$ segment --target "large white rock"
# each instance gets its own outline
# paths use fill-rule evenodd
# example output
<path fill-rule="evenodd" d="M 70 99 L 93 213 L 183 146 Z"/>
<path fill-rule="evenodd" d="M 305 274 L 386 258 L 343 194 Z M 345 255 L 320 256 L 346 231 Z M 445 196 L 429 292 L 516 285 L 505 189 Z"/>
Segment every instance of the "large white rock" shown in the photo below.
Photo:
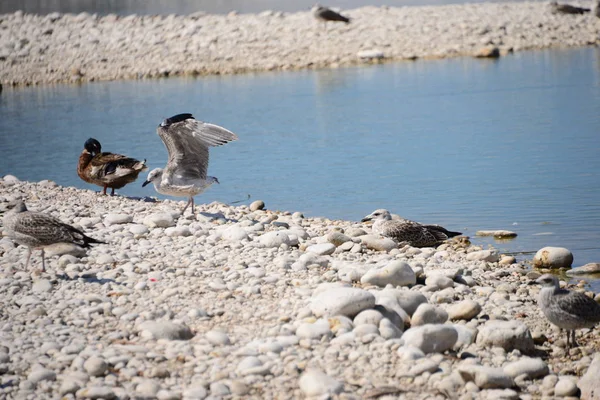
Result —
<path fill-rule="evenodd" d="M 324 336 L 331 337 L 332 335 L 328 319 L 320 319 L 312 323 L 303 323 L 299 325 L 296 331 L 296 335 L 301 338 L 312 339 L 320 339 Z"/>
<path fill-rule="evenodd" d="M 533 266 L 539 268 L 570 268 L 573 262 L 573 254 L 568 249 L 560 247 L 545 247 L 539 250 L 538 250 L 533 259 Z"/>
<path fill-rule="evenodd" d="M 578 382 L 578 386 L 581 391 L 581 398 L 588 400 L 600 400 L 600 385 L 598 385 L 598 378 L 600 375 L 600 353 L 596 353 L 594 357 L 592 362 L 583 376 Z"/>
<path fill-rule="evenodd" d="M 460 302 L 455 304 L 454 304 L 448 308 L 448 315 L 451 320 L 470 320 L 475 317 L 481 312 L 482 308 L 480 304 L 473 300 L 464 300 Z"/>
<path fill-rule="evenodd" d="M 495 262 L 499 261 L 499 255 L 496 251 L 488 250 L 482 250 L 473 252 L 467 254 L 467 260 L 470 261 L 480 261 Z"/>
<path fill-rule="evenodd" d="M 221 235 L 222 239 L 230 241 L 236 241 L 247 240 L 249 237 L 246 231 L 241 227 L 237 225 L 232 225 L 223 231 Z"/>
<path fill-rule="evenodd" d="M 154 214 L 148 216 L 143 220 L 143 224 L 147 226 L 152 229 L 157 227 L 161 228 L 165 228 L 175 226 L 175 222 L 173 216 L 168 213 L 160 213 Z"/>
<path fill-rule="evenodd" d="M 283 244 L 290 245 L 290 239 L 288 235 L 284 232 L 280 231 L 272 231 L 264 234 L 259 238 L 259 243 L 264 247 L 270 248 L 277 247 L 281 246 Z"/>
<path fill-rule="evenodd" d="M 516 320 L 507 321 L 497 320 L 489 320 L 484 326 L 479 328 L 476 343 L 481 347 L 487 348 L 490 347 L 501 347 L 508 351 L 516 349 L 526 353 L 534 349 L 534 343 L 530 331 L 526 325 Z"/>
<path fill-rule="evenodd" d="M 129 223 L 133 221 L 133 217 L 131 215 L 123 214 L 115 214 L 111 213 L 106 216 L 104 221 L 106 225 L 123 224 Z"/>
<path fill-rule="evenodd" d="M 369 249 L 380 251 L 384 251 L 388 252 L 393 249 L 398 248 L 398 244 L 391 239 L 387 238 L 383 238 L 373 235 L 365 235 L 360 237 L 361 242 Z"/>
<path fill-rule="evenodd" d="M 474 342 L 478 332 L 478 330 L 461 324 L 451 324 L 456 330 L 458 334 L 458 338 L 456 342 L 453 347 L 454 350 L 458 350 L 473 343 Z"/>
<path fill-rule="evenodd" d="M 414 313 L 411 318 L 411 326 L 413 327 L 428 324 L 441 324 L 445 323 L 448 319 L 448 313 L 444 310 L 440 308 L 426 303 L 422 303 L 417 309 Z"/>
<path fill-rule="evenodd" d="M 394 260 L 384 266 L 373 268 L 366 272 L 366 274 L 362 276 L 361 283 L 375 285 L 380 287 L 384 287 L 389 284 L 396 286 L 403 286 L 414 285 L 416 282 L 416 275 L 408 263 L 402 261 Z"/>
<path fill-rule="evenodd" d="M 324 397 L 342 392 L 343 388 L 343 384 L 319 370 L 309 369 L 302 374 L 299 381 L 299 386 L 304 395 L 308 397 L 315 397 L 319 396 Z"/>
<path fill-rule="evenodd" d="M 452 348 L 458 339 L 458 334 L 452 325 L 432 324 L 428 324 L 408 329 L 409 330 L 405 331 L 401 339 L 401 340 L 405 346 L 412 346 L 418 348 L 424 353 L 441 353 Z"/>
<path fill-rule="evenodd" d="M 343 315 L 352 318 L 364 309 L 372 308 L 375 304 L 375 296 L 369 292 L 361 289 L 355 288 L 344 287 L 340 288 L 334 288 L 321 293 L 312 299 L 310 306 L 312 312 L 316 317 L 327 316 Z"/>
<path fill-rule="evenodd" d="M 320 243 L 318 244 L 312 245 L 307 248 L 306 251 L 314 253 L 318 255 L 331 255 L 335 251 L 336 247 L 334 244 L 330 243 Z"/>
<path fill-rule="evenodd" d="M 504 372 L 503 368 L 477 365 L 459 365 L 458 370 L 465 381 L 473 381 L 480 389 L 497 389 L 510 388 L 516 386 L 513 380 L 509 375 Z"/>
<path fill-rule="evenodd" d="M 523 357 L 518 360 L 507 364 L 503 368 L 504 372 L 513 378 L 525 374 L 528 379 L 533 379 L 542 378 L 549 374 L 549 369 L 546 363 L 540 358 Z"/>
<path fill-rule="evenodd" d="M 186 340 L 191 339 L 194 335 L 187 326 L 174 323 L 170 321 L 163 320 L 161 321 L 147 321 L 140 324 L 139 329 L 142 337 L 150 339 Z"/>

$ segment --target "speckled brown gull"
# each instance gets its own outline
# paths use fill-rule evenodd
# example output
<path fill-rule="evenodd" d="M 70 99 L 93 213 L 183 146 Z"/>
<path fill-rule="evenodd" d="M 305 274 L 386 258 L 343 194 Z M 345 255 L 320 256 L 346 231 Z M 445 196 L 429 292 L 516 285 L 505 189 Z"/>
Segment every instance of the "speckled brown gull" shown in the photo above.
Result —
<path fill-rule="evenodd" d="M 316 4 L 312 9 L 313 16 L 318 20 L 326 23 L 326 22 L 330 21 L 339 22 L 349 23 L 350 19 L 326 7 Z"/>
<path fill-rule="evenodd" d="M 220 183 L 216 177 L 207 176 L 207 172 L 209 160 L 209 147 L 219 146 L 238 139 L 235 134 L 222 127 L 197 120 L 189 113 L 176 115 L 163 121 L 157 128 L 157 132 L 167 149 L 169 156 L 165 169 L 157 168 L 151 171 L 142 186 L 153 183 L 156 191 L 162 194 L 180 197 L 187 197 L 188 201 L 181 214 L 183 214 L 191 203 L 192 216 L 194 213 L 194 203 L 193 196 L 200 194 L 214 183 Z"/>
<path fill-rule="evenodd" d="M 459 232 L 452 232 L 438 225 L 425 225 L 414 221 L 403 219 L 393 219 L 389 211 L 384 209 L 378 209 L 363 218 L 361 222 L 374 221 L 372 228 L 373 232 L 392 239 L 402 244 L 408 244 L 414 247 L 428 247 L 435 246 L 448 239 L 462 234 Z"/>
<path fill-rule="evenodd" d="M 585 294 L 560 288 L 559 281 L 555 275 L 549 274 L 544 274 L 535 281 L 542 285 L 538 300 L 539 305 L 547 319 L 553 324 L 562 329 L 567 330 L 567 345 L 572 347 L 577 346 L 575 338 L 575 329 L 592 328 L 600 321 L 600 305 Z"/>
<path fill-rule="evenodd" d="M 41 249 L 42 261 L 42 271 L 45 271 L 45 259 L 44 248 L 61 243 L 74 244 L 87 249 L 92 244 L 105 243 L 87 236 L 79 230 L 51 216 L 41 213 L 29 211 L 23 201 L 20 200 L 15 203 L 13 208 L 4 215 L 3 222 L 4 230 L 12 240 L 24 246 L 28 247 L 28 253 L 25 268 L 28 269 L 31 254 L 34 249 Z"/>

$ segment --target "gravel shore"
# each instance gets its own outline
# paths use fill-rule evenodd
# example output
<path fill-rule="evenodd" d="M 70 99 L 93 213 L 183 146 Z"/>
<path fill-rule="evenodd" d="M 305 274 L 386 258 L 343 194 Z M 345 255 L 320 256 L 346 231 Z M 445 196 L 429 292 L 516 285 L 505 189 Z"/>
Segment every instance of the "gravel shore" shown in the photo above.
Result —
<path fill-rule="evenodd" d="M 46 83 L 149 78 L 183 75 L 229 74 L 256 71 L 333 67 L 386 60 L 412 60 L 420 58 L 441 58 L 467 55 L 498 56 L 513 51 L 598 44 L 600 36 L 600 19 L 589 13 L 582 15 L 552 14 L 548 2 L 515 2 L 413 7 L 364 7 L 343 12 L 353 20 L 349 25 L 331 23 L 325 28 L 313 18 L 310 12 L 286 13 L 269 11 L 258 14 L 207 15 L 201 12 L 183 16 L 131 16 L 77 14 L 30 15 L 17 12 L 0 16 L 0 79 L 4 85 L 25 85 Z"/>
<path fill-rule="evenodd" d="M 27 250 L 4 237 L 0 242 L 0 398 L 209 399 L 230 398 L 280 399 L 302 398 L 381 399 L 519 399 L 577 397 L 596 383 L 600 357 L 593 361 L 600 344 L 597 334 L 578 331 L 579 348 L 565 349 L 565 338 L 544 317 L 535 300 L 540 288 L 529 283 L 541 274 L 492 249 L 481 249 L 462 237 L 434 248 L 397 247 L 372 234 L 369 226 L 356 222 L 304 217 L 301 213 L 264 210 L 260 202 L 235 207 L 220 203 L 198 205 L 198 220 L 178 215 L 184 202 L 138 200 L 56 185 L 49 181 L 30 183 L 8 176 L 0 180 L 0 212 L 12 200 L 23 196 L 30 210 L 47 213 L 84 230 L 87 235 L 106 242 L 86 251 L 47 257 L 47 273 L 34 272 L 41 264 L 39 251 L 35 250 L 30 271 L 23 270 Z"/>

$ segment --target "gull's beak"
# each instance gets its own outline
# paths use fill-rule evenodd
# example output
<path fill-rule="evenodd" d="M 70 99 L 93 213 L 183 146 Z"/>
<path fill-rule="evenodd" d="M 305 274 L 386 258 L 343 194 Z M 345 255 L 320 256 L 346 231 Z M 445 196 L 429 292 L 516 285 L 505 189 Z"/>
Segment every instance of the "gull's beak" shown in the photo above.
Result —
<path fill-rule="evenodd" d="M 150 183 L 150 181 L 146 180 L 142 185 L 142 187 L 144 187 Z"/>
<path fill-rule="evenodd" d="M 215 177 L 215 182 L 218 184 L 220 184 L 219 180 L 216 178 Z"/>
<path fill-rule="evenodd" d="M 361 222 L 365 222 L 373 220 L 372 219 L 372 217 L 371 216 L 368 216 L 364 217 L 361 221 Z"/>

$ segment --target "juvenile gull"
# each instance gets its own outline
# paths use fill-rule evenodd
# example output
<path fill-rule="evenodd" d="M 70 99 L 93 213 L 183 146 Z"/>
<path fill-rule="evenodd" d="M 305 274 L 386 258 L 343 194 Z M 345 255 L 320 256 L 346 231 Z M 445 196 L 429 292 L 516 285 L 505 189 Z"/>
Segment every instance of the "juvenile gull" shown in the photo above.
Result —
<path fill-rule="evenodd" d="M 312 9 L 313 16 L 318 20 L 326 23 L 330 21 L 349 23 L 350 19 L 326 7 L 316 4 Z"/>
<path fill-rule="evenodd" d="M 111 195 L 114 195 L 114 190 L 119 189 L 136 180 L 140 172 L 147 169 L 145 162 L 119 154 L 115 154 L 101 151 L 101 144 L 95 138 L 90 138 L 84 143 L 84 148 L 79 158 L 77 170 L 78 175 L 83 181 L 103 187 L 103 194 L 106 194 L 107 188 L 112 188 Z"/>
<path fill-rule="evenodd" d="M 372 228 L 374 232 L 383 236 L 388 237 L 400 243 L 405 243 L 415 247 L 428 247 L 435 246 L 447 239 L 462 234 L 459 232 L 452 232 L 438 225 L 425 225 L 414 221 L 403 219 L 393 219 L 389 211 L 384 209 L 377 209 L 362 219 L 362 222 L 370 221 L 374 221 Z"/>
<path fill-rule="evenodd" d="M 573 6 L 569 4 L 559 4 L 556 0 L 549 3 L 552 14 L 583 14 L 591 11 L 590 8 L 584 8 L 576 6 Z"/>
<path fill-rule="evenodd" d="M 575 330 L 583 328 L 593 328 L 600 320 L 600 305 L 585 294 L 560 288 L 559 281 L 555 275 L 549 274 L 544 274 L 535 281 L 542 285 L 538 300 L 539 305 L 547 319 L 553 324 L 562 329 L 567 330 L 567 347 L 572 347 L 577 346 L 575 338 Z"/>
<path fill-rule="evenodd" d="M 207 176 L 207 171 L 209 160 L 209 146 L 219 146 L 238 139 L 236 135 L 228 130 L 219 126 L 207 123 L 194 119 L 192 114 L 186 113 L 176 115 L 163 121 L 157 128 L 157 132 L 167 149 L 169 156 L 165 169 L 157 168 L 151 171 L 142 186 L 153 183 L 156 191 L 166 195 L 186 197 L 189 199 L 181 214 L 183 214 L 191 203 L 192 216 L 194 214 L 194 203 L 193 196 L 201 193 L 214 183 L 220 183 L 216 177 Z"/>
<path fill-rule="evenodd" d="M 44 250 L 46 247 L 62 243 L 74 244 L 87 249 L 91 244 L 104 243 L 104 242 L 89 237 L 79 230 L 51 216 L 41 213 L 28 211 L 23 201 L 19 200 L 10 211 L 6 213 L 3 219 L 3 226 L 10 239 L 29 248 L 25 268 L 28 268 L 30 259 L 33 249 L 41 249 L 42 261 L 42 272 L 45 272 L 45 257 Z"/>

